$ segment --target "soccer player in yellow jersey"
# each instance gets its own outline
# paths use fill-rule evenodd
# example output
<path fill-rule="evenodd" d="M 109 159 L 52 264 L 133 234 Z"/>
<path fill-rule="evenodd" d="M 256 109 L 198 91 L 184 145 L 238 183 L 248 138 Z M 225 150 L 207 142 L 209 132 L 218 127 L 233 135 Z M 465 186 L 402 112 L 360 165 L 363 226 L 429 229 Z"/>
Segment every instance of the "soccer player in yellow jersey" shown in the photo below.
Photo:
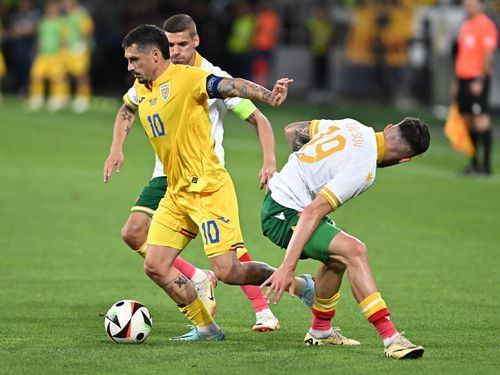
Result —
<path fill-rule="evenodd" d="M 355 345 L 360 342 L 343 339 L 331 325 L 340 296 L 339 292 L 343 276 L 346 271 L 353 294 L 367 320 L 374 325 L 384 343 L 386 356 L 398 359 L 418 358 L 423 355 L 424 348 L 413 344 L 397 331 L 390 318 L 390 313 L 377 287 L 369 266 L 366 246 L 356 238 L 340 230 L 327 215 L 351 199 L 366 191 L 374 182 L 377 168 L 396 165 L 408 161 L 414 156 L 424 153 L 429 148 L 430 138 L 428 127 L 418 119 L 407 118 L 395 125 L 389 125 L 379 133 L 355 120 L 350 118 L 337 120 L 317 120 L 292 124 L 286 130 L 290 144 L 296 146 L 287 163 L 279 173 L 275 173 L 269 182 L 270 193 L 266 196 L 261 213 L 263 234 L 286 251 L 281 266 L 263 285 L 270 285 L 266 294 L 271 301 L 277 302 L 285 290 L 294 289 L 294 271 L 299 260 L 310 258 L 322 262 L 316 275 L 312 325 L 304 340 L 305 345 L 328 345 L 332 344 Z"/>
<path fill-rule="evenodd" d="M 223 145 L 223 121 L 225 113 L 230 110 L 241 119 L 246 121 L 255 127 L 263 151 L 263 164 L 259 174 L 261 190 L 276 170 L 273 130 L 267 118 L 248 99 L 234 98 L 226 99 L 210 99 L 208 103 L 209 113 L 212 129 L 211 134 L 215 144 L 215 150 L 220 162 L 224 165 L 225 155 Z M 128 219 L 122 230 L 122 239 L 143 258 L 146 254 L 146 240 L 152 217 L 167 189 L 167 181 L 161 161 L 156 157 L 153 176 L 131 209 Z M 169 43 L 170 61 L 175 64 L 182 64 L 199 67 L 217 75 L 230 77 L 227 73 L 212 64 L 195 51 L 200 42 L 194 20 L 187 14 L 177 14 L 166 20 L 163 28 Z M 134 121 L 139 103 L 135 85 L 123 96 L 124 103 L 116 117 L 113 140 L 109 155 L 104 164 L 104 181 L 107 182 L 114 166 L 119 169 L 124 160 L 123 148 L 128 132 Z M 179 256 L 175 260 L 173 266 L 194 283 L 196 290 L 209 312 L 214 313 L 216 308 L 214 292 L 216 281 L 212 271 L 199 269 Z M 279 328 L 279 322 L 270 309 L 259 286 L 248 285 L 240 287 L 252 304 L 257 319 L 251 330 L 259 332 L 273 331 Z M 240 262 L 253 260 L 243 247 L 237 251 Z M 302 275 L 307 281 L 310 275 Z"/>
<path fill-rule="evenodd" d="M 91 59 L 91 51 L 93 32 L 94 27 L 92 18 L 84 7 L 82 7 L 78 0 L 63 0 L 62 3 L 66 13 L 65 19 L 66 47 L 64 54 L 64 60 L 66 69 L 69 75 L 75 79 L 76 89 L 75 97 L 72 104 L 73 110 L 78 113 L 84 112 L 88 109 L 90 102 L 91 88 L 89 75 Z"/>
<path fill-rule="evenodd" d="M 173 265 L 174 260 L 201 229 L 205 252 L 217 277 L 226 284 L 243 285 L 260 285 L 274 272 L 273 268 L 263 263 L 251 261 L 241 263 L 236 256 L 236 250 L 244 246 L 239 224 L 237 200 L 231 178 L 215 153 L 208 110 L 208 98 L 240 97 L 261 101 L 277 107 L 286 99 L 288 86 L 293 81 L 285 78 L 278 80 L 272 91 L 242 79 L 220 77 L 197 67 L 171 64 L 168 58 L 168 43 L 161 29 L 152 25 L 141 25 L 127 34 L 122 43 L 128 63 L 128 70 L 136 77 L 135 86 L 139 100 L 138 111 L 141 122 L 156 154 L 162 162 L 169 186 L 165 196 L 154 214 L 147 241 L 148 249 L 144 264 L 145 270 L 149 277 L 171 297 L 194 326 L 191 332 L 174 339 L 181 340 L 224 340 L 223 333 L 197 295 L 193 285 Z M 297 287 L 304 289 L 304 279 L 296 278 Z"/>
<path fill-rule="evenodd" d="M 59 1 L 51 0 L 46 3 L 44 16 L 38 26 L 37 55 L 32 65 L 30 73 L 30 87 L 29 110 L 39 110 L 44 105 L 44 83 L 47 79 L 50 84 L 48 107 L 50 111 L 56 111 L 62 109 L 67 103 L 69 92 L 69 86 L 66 79 L 66 74 L 62 54 L 64 26 Z"/>

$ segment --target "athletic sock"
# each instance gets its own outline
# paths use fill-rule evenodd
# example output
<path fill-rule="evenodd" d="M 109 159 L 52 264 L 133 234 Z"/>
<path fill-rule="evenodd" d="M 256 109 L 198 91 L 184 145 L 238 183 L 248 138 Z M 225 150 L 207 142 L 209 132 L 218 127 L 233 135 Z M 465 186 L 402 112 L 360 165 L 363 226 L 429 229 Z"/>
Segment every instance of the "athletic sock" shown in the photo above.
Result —
<path fill-rule="evenodd" d="M 469 133 L 475 150 L 473 155 L 471 158 L 471 166 L 474 167 L 478 167 L 478 147 L 480 142 L 479 141 L 479 133 L 475 131 L 470 131 Z"/>
<path fill-rule="evenodd" d="M 487 174 L 491 172 L 491 159 L 492 143 L 493 145 L 492 138 L 492 130 L 491 128 L 481 133 L 482 139 L 484 157 L 483 162 L 484 170 Z"/>
<path fill-rule="evenodd" d="M 337 293 L 329 298 L 321 298 L 315 295 L 312 309 L 313 317 L 310 331 L 315 337 L 319 338 L 323 338 L 328 337 L 331 333 L 331 321 L 335 315 L 336 311 L 336 307 L 341 293 Z"/>
<path fill-rule="evenodd" d="M 359 305 L 363 313 L 370 323 L 372 323 L 377 330 L 385 345 L 389 346 L 397 335 L 398 331 L 394 326 L 390 318 L 390 312 L 387 307 L 379 292 L 376 292 L 367 297 L 359 303 Z"/>
<path fill-rule="evenodd" d="M 195 282 L 203 281 L 206 276 L 206 273 L 201 270 L 199 270 L 191 264 L 179 256 L 177 256 L 174 261 L 173 266 L 189 279 Z M 202 274 L 198 273 L 197 278 L 201 277 L 201 280 L 194 280 L 193 277 L 194 277 L 197 270 L 201 272 L 201 273 Z"/>
<path fill-rule="evenodd" d="M 270 309 L 259 286 L 253 285 L 245 285 L 240 287 L 253 306 L 255 313 L 261 312 L 265 309 Z M 239 257 L 240 262 L 247 262 L 252 260 L 249 254 L 246 252 Z"/>
<path fill-rule="evenodd" d="M 220 330 L 218 326 L 212 318 L 212 317 L 198 296 L 196 299 L 188 305 L 184 307 L 179 308 L 182 313 L 192 322 L 201 333 L 206 334 L 212 334 Z"/>
<path fill-rule="evenodd" d="M 145 257 L 147 253 L 147 244 L 145 243 L 138 249 L 133 251 L 135 252 L 143 258 L 145 258 Z"/>

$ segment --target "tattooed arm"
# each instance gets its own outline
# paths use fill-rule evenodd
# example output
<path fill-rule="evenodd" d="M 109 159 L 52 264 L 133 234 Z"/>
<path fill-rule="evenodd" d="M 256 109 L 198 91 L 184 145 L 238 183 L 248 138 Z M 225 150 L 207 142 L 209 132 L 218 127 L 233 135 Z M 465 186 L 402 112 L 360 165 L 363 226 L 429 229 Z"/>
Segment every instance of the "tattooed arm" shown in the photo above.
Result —
<path fill-rule="evenodd" d="M 104 182 L 107 183 L 112 174 L 114 166 L 116 168 L 116 172 L 120 173 L 121 166 L 124 161 L 123 146 L 125 143 L 127 136 L 130 131 L 135 118 L 135 112 L 124 104 L 120 107 L 115 120 L 113 138 L 109 154 L 104 164 L 103 177 Z"/>
<path fill-rule="evenodd" d="M 260 189 L 262 189 L 268 182 L 276 170 L 275 145 L 272 126 L 266 116 L 259 110 L 255 108 L 255 111 L 245 120 L 254 126 L 257 132 L 258 137 L 261 144 L 263 155 L 263 166 L 259 173 L 260 181 Z"/>
<path fill-rule="evenodd" d="M 298 122 L 290 124 L 285 127 L 285 131 L 286 137 L 291 148 L 293 152 L 297 151 L 306 143 L 310 140 L 309 131 L 310 121 L 301 121 L 303 122 Z"/>
<path fill-rule="evenodd" d="M 274 86 L 273 90 L 271 91 L 259 85 L 247 80 L 239 78 L 223 78 L 218 82 L 217 87 L 218 91 L 222 98 L 235 97 L 239 97 L 253 100 L 257 100 L 261 102 L 266 103 L 274 107 L 281 105 L 285 100 L 287 96 L 288 86 L 293 80 L 286 78 L 279 79 Z"/>

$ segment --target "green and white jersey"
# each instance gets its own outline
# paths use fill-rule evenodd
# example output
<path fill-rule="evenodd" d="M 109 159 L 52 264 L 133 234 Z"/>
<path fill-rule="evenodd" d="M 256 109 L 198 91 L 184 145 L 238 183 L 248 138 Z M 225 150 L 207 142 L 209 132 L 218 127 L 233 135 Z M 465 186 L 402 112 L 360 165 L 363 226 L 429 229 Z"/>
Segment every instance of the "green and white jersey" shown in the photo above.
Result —
<path fill-rule="evenodd" d="M 311 122 L 309 130 L 310 141 L 298 151 L 291 154 L 288 161 L 281 171 L 274 174 L 269 183 L 272 199 L 283 206 L 301 212 L 309 205 L 319 193 L 328 200 L 334 210 L 350 199 L 360 194 L 370 187 L 375 179 L 378 156 L 383 157 L 384 138 L 382 133 L 375 133 L 373 129 L 364 125 L 354 119 L 343 119 L 341 120 L 315 120 Z"/>
<path fill-rule="evenodd" d="M 225 165 L 225 153 L 223 147 L 223 134 L 224 136 L 223 119 L 228 109 L 232 110 L 240 119 L 245 120 L 256 110 L 255 106 L 250 100 L 239 98 L 216 99 L 208 99 L 209 115 L 212 126 L 211 135 L 214 140 L 214 147 L 221 164 Z M 196 56 L 194 65 L 214 74 L 221 77 L 231 77 L 229 74 L 211 63 L 196 52 Z M 140 98 L 137 97 L 137 93 L 133 85 L 123 97 L 124 103 L 131 109 L 136 110 L 138 106 Z M 165 175 L 163 171 L 163 165 L 157 156 L 156 158 L 152 178 L 160 177 Z"/>

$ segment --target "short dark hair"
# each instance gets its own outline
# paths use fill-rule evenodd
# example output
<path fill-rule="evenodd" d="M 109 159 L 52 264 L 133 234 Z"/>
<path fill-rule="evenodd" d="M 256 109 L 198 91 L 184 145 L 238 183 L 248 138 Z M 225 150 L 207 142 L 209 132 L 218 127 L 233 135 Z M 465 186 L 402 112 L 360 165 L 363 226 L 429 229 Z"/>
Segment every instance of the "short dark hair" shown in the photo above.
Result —
<path fill-rule="evenodd" d="M 413 156 L 421 154 L 425 152 L 428 148 L 430 144 L 430 134 L 427 125 L 417 118 L 407 117 L 397 125 L 401 133 L 401 137 L 406 141 L 410 148 Z"/>
<path fill-rule="evenodd" d="M 130 31 L 124 38 L 122 42 L 122 48 L 125 49 L 135 44 L 140 51 L 148 51 L 152 48 L 158 48 L 165 59 L 169 59 L 169 46 L 165 35 L 162 29 L 154 25 L 148 24 L 143 24 Z"/>
<path fill-rule="evenodd" d="M 191 38 L 197 35 L 197 31 L 195 22 L 189 15 L 185 14 L 177 14 L 172 16 L 165 21 L 163 25 L 163 29 L 165 32 L 174 33 L 183 32 L 189 30 Z"/>

